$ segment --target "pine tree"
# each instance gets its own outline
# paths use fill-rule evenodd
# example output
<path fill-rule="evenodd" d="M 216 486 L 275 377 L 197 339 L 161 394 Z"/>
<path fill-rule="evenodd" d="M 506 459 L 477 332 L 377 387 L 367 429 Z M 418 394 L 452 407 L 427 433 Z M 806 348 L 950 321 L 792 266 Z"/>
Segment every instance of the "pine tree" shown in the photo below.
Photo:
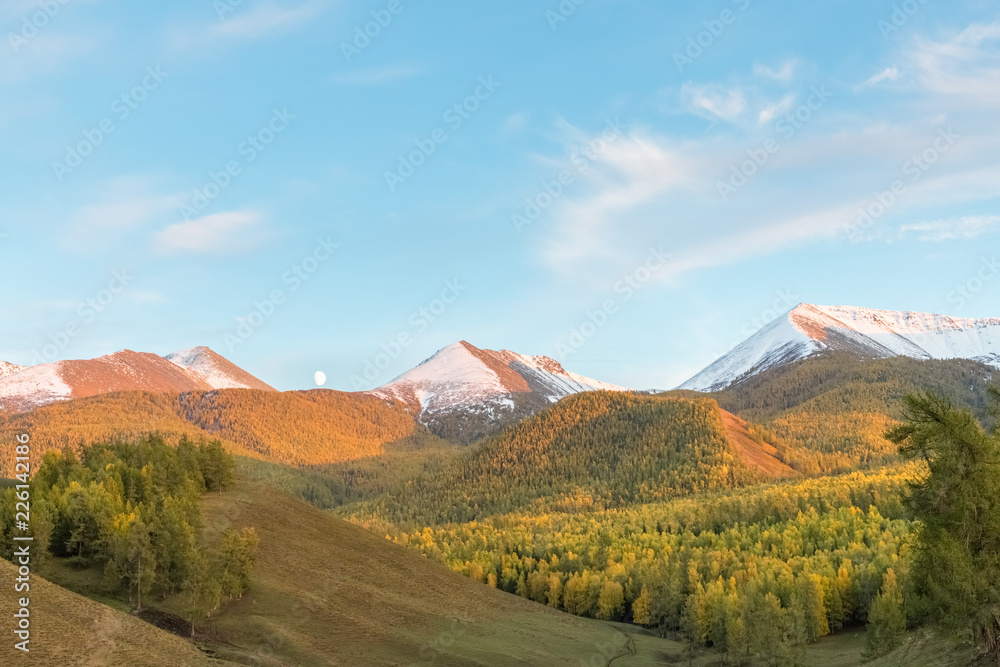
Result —
<path fill-rule="evenodd" d="M 729 665 L 740 667 L 747 664 L 750 657 L 750 634 L 739 609 L 732 609 L 726 621 L 726 660 Z"/>
<path fill-rule="evenodd" d="M 760 656 L 767 665 L 776 665 L 783 654 L 783 631 L 786 624 L 780 601 L 772 592 L 762 596 L 756 592 L 750 607 L 750 645 L 754 653 Z"/>
<path fill-rule="evenodd" d="M 814 574 L 805 574 L 799 577 L 797 590 L 799 599 L 803 609 L 804 615 L 806 639 L 809 642 L 814 642 L 819 638 L 830 633 L 824 601 L 824 594 L 821 576 Z"/>
<path fill-rule="evenodd" d="M 220 554 L 220 569 L 219 578 L 221 585 L 221 595 L 226 598 L 237 597 L 241 598 L 244 591 L 248 588 L 250 581 L 250 576 L 256 562 L 256 551 L 259 543 L 259 539 L 253 527 L 248 527 L 239 532 L 229 528 L 223 533 Z"/>
<path fill-rule="evenodd" d="M 1000 660 L 1000 436 L 995 432 L 987 435 L 968 410 L 955 409 L 947 400 L 929 394 L 908 397 L 905 422 L 888 434 L 905 456 L 924 461 L 930 472 L 923 480 L 913 485 L 907 502 L 921 525 L 915 559 L 909 572 L 916 594 L 923 599 L 931 620 L 947 627 L 972 630 L 986 652 Z M 999 404 L 1000 390 L 990 386 L 991 395 Z"/>
<path fill-rule="evenodd" d="M 865 655 L 866 659 L 873 659 L 887 654 L 902 644 L 906 628 L 906 617 L 904 609 L 903 596 L 897 581 L 894 570 L 890 568 L 885 573 L 880 593 L 873 602 L 869 613 Z"/>

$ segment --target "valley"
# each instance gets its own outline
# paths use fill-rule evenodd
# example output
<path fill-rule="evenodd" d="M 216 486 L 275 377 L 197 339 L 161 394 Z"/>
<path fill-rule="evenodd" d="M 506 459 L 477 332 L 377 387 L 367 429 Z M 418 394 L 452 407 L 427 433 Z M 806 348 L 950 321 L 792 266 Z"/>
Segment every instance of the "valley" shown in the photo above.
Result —
<path fill-rule="evenodd" d="M 995 369 L 982 354 L 969 359 L 871 355 L 846 346 L 781 357 L 780 363 L 741 375 L 714 391 L 637 392 L 574 374 L 548 358 L 479 349 L 461 341 L 382 388 L 368 392 L 276 391 L 202 347 L 158 361 L 147 355 L 114 359 L 195 379 L 190 388 L 146 382 L 94 385 L 92 395 L 52 399 L 30 409 L 0 414 L 2 438 L 31 432 L 33 464 L 47 478 L 82 446 L 130 447 L 150 436 L 167 448 L 211 445 L 233 456 L 233 481 L 207 487 L 191 525 L 209 553 L 221 553 L 229 529 L 252 529 L 261 542 L 243 594 L 215 599 L 191 635 L 192 594 L 183 587 L 154 587 L 143 599 L 154 617 L 178 619 L 166 631 L 133 617 L 132 590 L 112 587 L 101 561 L 72 559 L 58 539 L 39 575 L 61 604 L 105 618 L 103 664 L 128 664 L 135 647 L 120 635 L 138 622 L 157 656 L 175 654 L 176 664 L 321 665 L 334 664 L 539 665 L 774 664 L 984 664 L 982 655 L 953 635 L 932 632 L 913 601 L 914 538 L 922 526 L 905 498 L 928 474 L 928 462 L 902 456 L 895 434 L 912 417 L 906 396 L 931 392 L 991 427 L 990 385 Z M 81 616 L 62 615 L 66 636 L 84 631 Z M 904 625 L 884 634 L 884 613 L 903 615 Z M 58 496 L 40 511 L 62 517 L 68 510 Z M 70 665 L 65 648 L 50 648 Z M 2 460 L 8 478 L 13 459 Z"/>

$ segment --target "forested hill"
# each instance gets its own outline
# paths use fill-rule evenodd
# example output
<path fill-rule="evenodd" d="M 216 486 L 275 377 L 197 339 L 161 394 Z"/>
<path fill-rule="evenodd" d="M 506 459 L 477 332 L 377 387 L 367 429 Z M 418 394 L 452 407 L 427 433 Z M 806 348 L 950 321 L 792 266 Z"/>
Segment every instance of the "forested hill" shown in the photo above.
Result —
<path fill-rule="evenodd" d="M 788 469 L 772 458 L 770 467 L 760 465 L 769 455 L 763 446 L 744 432 L 740 444 L 733 443 L 716 402 L 706 398 L 695 400 L 603 392 L 574 395 L 480 443 L 473 451 L 441 471 L 409 481 L 365 508 L 394 523 L 414 521 L 424 523 L 474 520 L 499 513 L 528 509 L 587 510 L 663 500 L 683 494 L 745 485 L 780 475 L 774 472 Z M 747 456 L 748 448 L 756 447 L 756 461 Z"/>
<path fill-rule="evenodd" d="M 297 465 L 334 463 L 379 455 L 411 439 L 427 436 L 425 430 L 401 407 L 371 396 L 325 390 L 306 392 L 274 392 L 245 389 L 226 389 L 178 394 L 142 392 L 124 392 L 61 402 L 18 414 L 0 413 L 0 437 L 9 443 L 16 434 L 29 433 L 32 438 L 32 454 L 36 467 L 46 450 L 117 440 L 132 440 L 155 432 L 174 445 L 183 435 L 194 440 L 219 438 L 231 452 L 269 461 Z M 13 476 L 13 449 L 0 449 L 0 476 Z"/>
<path fill-rule="evenodd" d="M 979 416 L 985 416 L 987 401 L 986 386 L 997 371 L 993 367 L 968 359 L 920 360 L 905 357 L 871 360 L 864 360 L 848 353 L 827 352 L 758 374 L 726 389 L 708 395 L 716 398 L 722 408 L 755 421 L 770 420 L 792 411 L 835 413 L 848 411 L 861 412 L 880 412 L 897 420 L 902 414 L 905 395 L 917 392 L 931 392 L 949 398 L 957 405 L 970 408 Z"/>
<path fill-rule="evenodd" d="M 753 433 L 778 445 L 780 458 L 804 474 L 830 474 L 898 462 L 897 448 L 883 436 L 901 417 L 906 394 L 930 392 L 946 397 L 958 406 L 966 407 L 988 422 L 986 387 L 997 370 L 969 359 L 919 360 L 904 357 L 864 360 L 845 352 L 825 352 L 800 361 L 760 373 L 724 390 L 711 394 L 723 408 L 765 428 L 750 428 Z M 672 395 L 690 396 L 692 392 L 677 392 Z"/>

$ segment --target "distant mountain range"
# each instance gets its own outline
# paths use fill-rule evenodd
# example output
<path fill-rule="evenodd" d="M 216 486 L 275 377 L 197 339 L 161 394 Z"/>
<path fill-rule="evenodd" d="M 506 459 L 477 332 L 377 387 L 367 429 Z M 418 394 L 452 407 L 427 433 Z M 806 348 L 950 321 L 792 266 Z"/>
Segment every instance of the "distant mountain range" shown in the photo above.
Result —
<path fill-rule="evenodd" d="M 889 311 L 855 307 L 800 304 L 763 328 L 679 387 L 703 392 L 718 391 L 763 372 L 826 352 L 848 353 L 856 359 L 879 359 L 902 356 L 918 359 L 970 359 L 1000 368 L 1000 318 L 968 319 L 922 313 Z M 549 357 L 481 349 L 464 340 L 445 347 L 414 368 L 381 387 L 360 394 L 403 405 L 413 417 L 444 438 L 469 442 L 533 414 L 569 395 L 590 391 L 631 391 L 630 389 L 573 373 Z M 30 410 L 53 402 L 124 391 L 179 393 L 241 388 L 275 391 L 272 387 L 206 347 L 193 347 L 164 356 L 127 350 L 94 359 L 61 361 L 28 367 L 0 361 L 0 408 L 10 413 Z"/>
<path fill-rule="evenodd" d="M 127 350 L 89 360 L 67 360 L 27 367 L 22 367 L 4 362 L 0 365 L 0 407 L 9 412 L 21 412 L 59 401 L 122 391 L 181 392 L 230 388 L 274 389 L 206 347 L 199 347 L 174 353 L 166 357 Z"/>
<path fill-rule="evenodd" d="M 706 392 L 716 391 L 765 371 L 827 351 L 848 352 L 863 359 L 878 359 L 901 356 L 919 359 L 970 359 L 1000 368 L 1000 318 L 969 319 L 914 312 L 891 311 L 845 306 L 821 306 L 801 303 L 783 316 L 776 319 L 683 384 L 679 388 Z"/>

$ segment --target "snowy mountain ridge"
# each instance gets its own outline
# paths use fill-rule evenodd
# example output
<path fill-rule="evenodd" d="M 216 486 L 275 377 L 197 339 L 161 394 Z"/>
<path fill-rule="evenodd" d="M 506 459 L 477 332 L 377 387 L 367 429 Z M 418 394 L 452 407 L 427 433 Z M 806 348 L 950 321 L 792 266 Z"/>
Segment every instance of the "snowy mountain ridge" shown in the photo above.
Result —
<path fill-rule="evenodd" d="M 629 389 L 582 376 L 565 370 L 558 362 L 548 357 L 524 355 L 507 350 L 494 351 L 477 348 L 464 340 L 443 348 L 427 360 L 388 383 L 367 393 L 387 399 L 394 399 L 410 405 L 414 414 L 423 420 L 444 413 L 460 411 L 477 411 L 491 414 L 513 410 L 517 396 L 530 396 L 537 404 L 549 404 L 571 394 L 594 390 L 625 391 Z"/>
<path fill-rule="evenodd" d="M 882 358 L 906 356 L 918 359 L 940 359 L 961 358 L 977 360 L 1000 368 L 1000 318 L 971 319 L 917 312 L 891 311 L 849 306 L 821 306 L 802 303 L 767 325 L 683 384 L 678 388 L 702 391 L 717 391 L 742 378 L 828 350 L 845 350 L 866 358 Z"/>
<path fill-rule="evenodd" d="M 89 360 L 65 360 L 25 367 L 0 361 L 0 408 L 9 412 L 27 411 L 53 402 L 122 391 L 181 392 L 233 388 L 274 389 L 207 348 L 201 347 L 174 353 L 165 358 L 154 354 L 126 350 Z"/>

